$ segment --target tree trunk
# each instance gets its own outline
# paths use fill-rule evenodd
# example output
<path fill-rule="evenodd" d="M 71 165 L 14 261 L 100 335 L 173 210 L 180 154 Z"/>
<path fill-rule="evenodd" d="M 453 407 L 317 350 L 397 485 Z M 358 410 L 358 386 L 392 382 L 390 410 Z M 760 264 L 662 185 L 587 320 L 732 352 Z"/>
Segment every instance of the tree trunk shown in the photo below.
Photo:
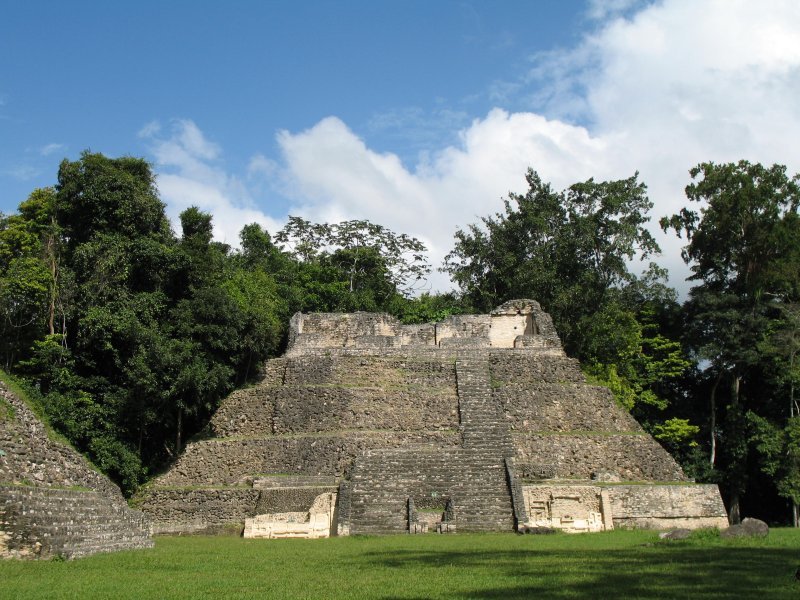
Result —
<path fill-rule="evenodd" d="M 710 449 L 710 464 L 712 468 L 715 466 L 716 452 L 716 392 L 724 371 L 720 371 L 718 374 L 711 391 L 710 400 L 710 440 L 711 444 Z"/>
<path fill-rule="evenodd" d="M 50 282 L 48 314 L 48 320 L 49 334 L 54 335 L 55 331 L 54 327 L 57 290 L 57 265 L 55 249 L 55 239 L 52 234 L 47 238 L 46 249 L 47 257 L 49 262 L 51 278 Z"/>
<path fill-rule="evenodd" d="M 182 421 L 183 409 L 181 405 L 178 408 L 177 418 L 176 439 L 176 457 L 180 454 L 181 450 L 182 438 L 181 440 L 182 432 Z"/>
<path fill-rule="evenodd" d="M 790 367 L 789 371 L 790 393 L 790 418 L 792 418 L 799 412 L 797 404 L 795 400 L 794 366 L 796 354 L 794 351 L 790 355 Z"/>
<path fill-rule="evenodd" d="M 732 482 L 732 487 L 730 499 L 729 520 L 731 524 L 739 524 L 741 520 L 740 493 L 739 489 L 740 481 L 736 480 Z M 736 410 L 738 420 L 740 386 L 741 378 L 735 371 L 732 378 L 731 393 L 731 410 Z M 738 469 L 740 465 L 731 465 L 735 473 Z"/>
<path fill-rule="evenodd" d="M 730 525 L 738 524 L 741 522 L 741 518 L 740 495 L 738 491 L 734 491 L 731 493 L 730 502 L 729 513 L 728 517 Z"/>
<path fill-rule="evenodd" d="M 790 356 L 790 419 L 794 418 L 798 412 L 795 401 L 794 368 L 795 353 L 793 351 Z M 792 500 L 792 526 L 796 528 L 800 527 L 800 507 L 796 501 Z"/>

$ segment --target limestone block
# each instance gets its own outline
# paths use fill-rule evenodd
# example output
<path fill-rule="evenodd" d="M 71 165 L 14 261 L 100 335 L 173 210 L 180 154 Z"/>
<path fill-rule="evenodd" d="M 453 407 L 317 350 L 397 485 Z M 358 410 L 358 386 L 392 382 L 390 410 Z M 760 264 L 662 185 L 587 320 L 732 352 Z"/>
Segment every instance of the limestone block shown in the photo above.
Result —
<path fill-rule="evenodd" d="M 664 485 L 650 484 L 638 484 L 636 485 L 608 485 L 607 489 L 612 506 L 615 526 L 625 528 L 633 527 L 655 529 L 678 528 L 727 527 L 727 515 L 717 485 L 711 484 Z"/>
<path fill-rule="evenodd" d="M 686 477 L 678 464 L 653 438 L 646 434 L 621 433 L 569 432 L 562 433 L 541 432 L 522 433 L 515 431 L 512 436 L 516 450 L 516 463 L 533 463 L 545 456 L 556 468 L 556 477 L 590 480 L 592 473 L 600 471 L 611 471 L 619 474 L 623 481 L 687 481 Z"/>

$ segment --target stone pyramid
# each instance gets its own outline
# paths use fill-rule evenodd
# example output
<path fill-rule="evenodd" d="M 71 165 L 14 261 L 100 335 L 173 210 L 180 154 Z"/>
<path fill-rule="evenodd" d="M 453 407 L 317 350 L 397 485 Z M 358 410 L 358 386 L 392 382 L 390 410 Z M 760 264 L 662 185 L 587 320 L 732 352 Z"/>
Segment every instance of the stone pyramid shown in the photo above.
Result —
<path fill-rule="evenodd" d="M 229 396 L 212 419 L 205 437 L 191 442 L 176 463 L 141 494 L 141 506 L 159 532 L 209 531 L 240 527 L 258 515 L 260 526 L 247 529 L 269 537 L 438 531 L 511 531 L 542 527 L 591 532 L 616 527 L 725 526 L 727 521 L 717 486 L 692 484 L 672 457 L 616 403 L 608 389 L 587 384 L 576 361 L 565 356 L 550 318 L 534 300 L 513 300 L 486 315 L 456 316 L 428 325 L 403 325 L 386 314 L 295 314 L 290 324 L 290 338 L 286 356 L 268 361 L 262 383 Z M 325 518 L 311 508 L 327 505 L 322 494 L 333 494 L 330 513 Z"/>
<path fill-rule="evenodd" d="M 21 399 L 0 381 L 0 558 L 48 558 L 56 556 L 72 558 L 103 552 L 153 547 L 149 525 L 142 513 L 129 508 L 118 487 L 94 469 L 84 457 L 68 446 L 50 439 L 42 423 Z"/>

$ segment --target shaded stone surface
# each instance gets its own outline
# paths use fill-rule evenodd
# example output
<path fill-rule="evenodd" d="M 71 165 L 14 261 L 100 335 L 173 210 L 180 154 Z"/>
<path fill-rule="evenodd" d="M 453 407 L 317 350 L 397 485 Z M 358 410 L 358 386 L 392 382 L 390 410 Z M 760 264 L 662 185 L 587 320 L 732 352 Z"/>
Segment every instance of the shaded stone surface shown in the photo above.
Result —
<path fill-rule="evenodd" d="M 769 528 L 766 522 L 753 518 L 744 518 L 741 523 L 732 525 L 720 533 L 721 537 L 727 538 L 746 537 L 766 537 L 769 532 Z"/>

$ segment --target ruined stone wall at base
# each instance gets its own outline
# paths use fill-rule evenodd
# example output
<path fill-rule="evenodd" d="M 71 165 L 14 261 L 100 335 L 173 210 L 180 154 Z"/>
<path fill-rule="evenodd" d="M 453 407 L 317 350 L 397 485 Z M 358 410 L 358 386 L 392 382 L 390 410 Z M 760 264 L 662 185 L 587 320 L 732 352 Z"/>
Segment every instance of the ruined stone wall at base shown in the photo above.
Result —
<path fill-rule="evenodd" d="M 234 531 L 243 524 L 246 518 L 267 513 L 306 512 L 319 494 L 337 491 L 337 486 L 308 486 L 271 489 L 258 489 L 243 485 L 214 488 L 154 488 L 142 495 L 140 506 L 150 517 L 154 533 L 217 533 L 225 530 Z"/>
<path fill-rule="evenodd" d="M 718 486 L 714 484 L 693 484 L 691 485 L 611 485 L 606 487 L 611 500 L 614 526 L 621 528 L 638 528 L 661 529 L 682 527 L 687 528 L 713 527 L 724 528 L 728 526 L 727 514 L 719 492 Z"/>
<path fill-rule="evenodd" d="M 683 484 L 677 485 L 644 483 L 630 484 L 613 484 L 584 481 L 544 481 L 533 484 L 529 483 L 522 486 L 526 506 L 533 524 L 571 529 L 574 519 L 591 519 L 591 513 L 602 516 L 602 524 L 599 519 L 593 523 L 594 530 L 602 530 L 611 524 L 618 528 L 640 528 L 661 529 L 678 528 L 727 527 L 727 516 L 717 486 L 709 484 Z"/>
<path fill-rule="evenodd" d="M 218 489 L 211 488 L 185 489 L 154 488 L 148 490 L 140 496 L 139 506 L 149 517 L 154 533 L 197 533 L 218 531 L 225 527 L 240 527 L 246 518 L 254 515 L 260 494 L 259 490 L 246 487 Z"/>

